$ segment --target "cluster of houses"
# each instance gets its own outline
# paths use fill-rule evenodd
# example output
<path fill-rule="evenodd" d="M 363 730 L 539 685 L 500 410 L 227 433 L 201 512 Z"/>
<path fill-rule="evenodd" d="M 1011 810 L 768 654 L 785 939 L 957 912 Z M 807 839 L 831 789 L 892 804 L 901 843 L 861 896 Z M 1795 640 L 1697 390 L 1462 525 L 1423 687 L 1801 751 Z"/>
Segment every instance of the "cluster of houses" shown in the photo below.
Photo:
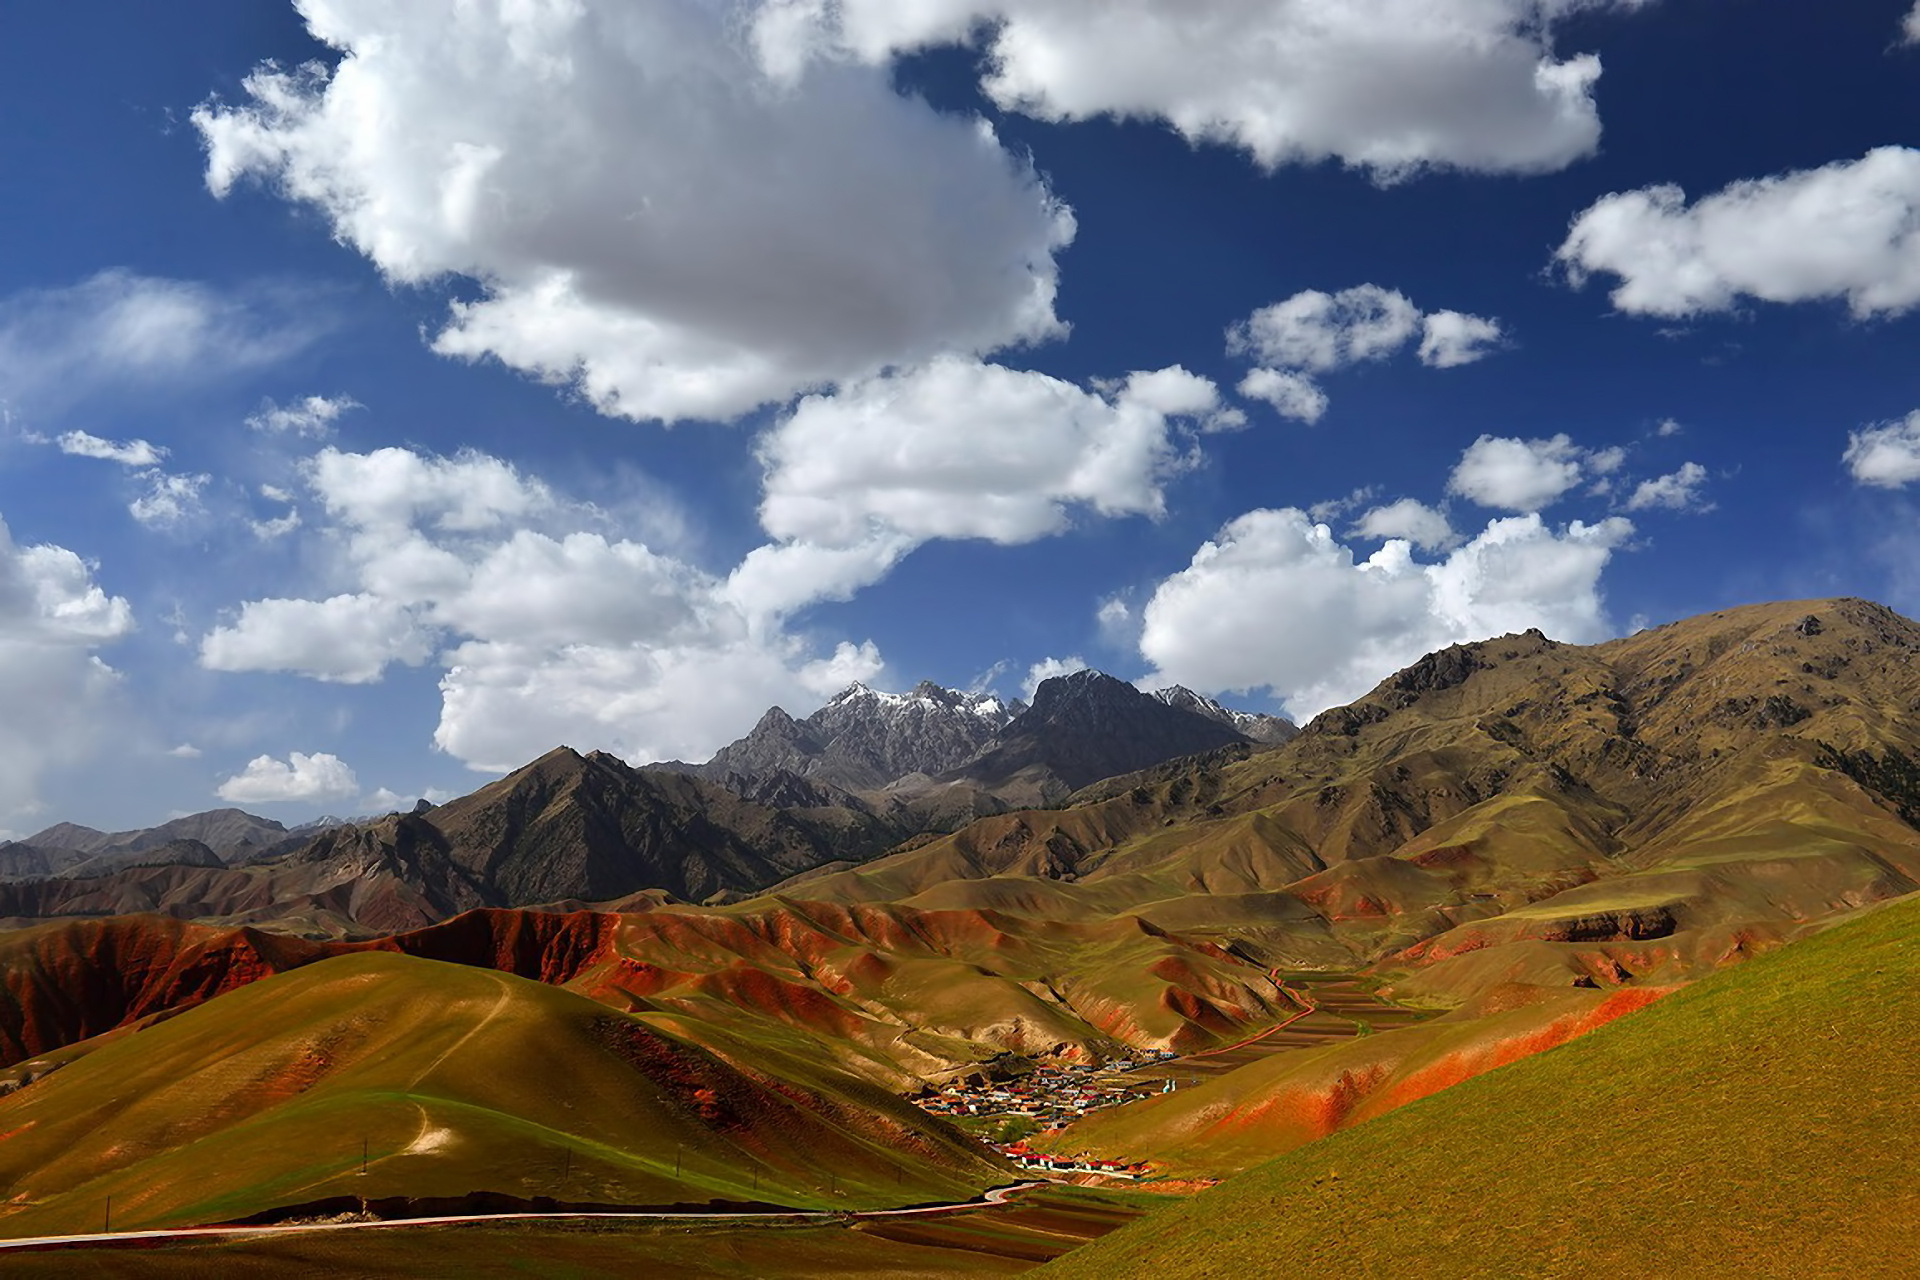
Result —
<path fill-rule="evenodd" d="M 1033 1151 L 1021 1142 L 996 1148 L 1006 1157 L 1024 1170 L 1050 1175 L 1077 1174 L 1094 1174 L 1125 1180 L 1136 1180 L 1148 1172 L 1145 1163 L 1127 1163 L 1089 1158 L 1084 1156 L 1060 1156 Z"/>
<path fill-rule="evenodd" d="M 1166 1087 L 1163 1082 L 1120 1082 L 1114 1076 L 1175 1056 L 1164 1052 L 1148 1052 L 1135 1059 L 1119 1059 L 1098 1068 L 1090 1065 L 1054 1066 L 1044 1064 L 1025 1076 L 997 1081 L 980 1079 L 949 1085 L 937 1093 L 917 1100 L 924 1110 L 946 1116 L 1021 1117 L 1033 1120 L 1042 1128 L 1058 1128 L 1088 1113 L 1141 1098 Z"/>

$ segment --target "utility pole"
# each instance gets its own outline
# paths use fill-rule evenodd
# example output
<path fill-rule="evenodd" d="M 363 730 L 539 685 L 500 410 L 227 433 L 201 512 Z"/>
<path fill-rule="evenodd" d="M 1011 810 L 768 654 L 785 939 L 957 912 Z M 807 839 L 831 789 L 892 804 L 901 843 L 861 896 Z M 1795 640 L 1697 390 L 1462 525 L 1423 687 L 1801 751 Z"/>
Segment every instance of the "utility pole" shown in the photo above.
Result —
<path fill-rule="evenodd" d="M 683 1147 L 677 1144 L 676 1149 L 676 1158 L 675 1173 L 676 1179 L 680 1177 L 683 1151 Z"/>
<path fill-rule="evenodd" d="M 105 1217 L 103 1228 L 103 1233 L 111 1233 L 111 1195 L 108 1195 L 106 1199 Z"/>
<path fill-rule="evenodd" d="M 363 1149 L 361 1175 L 365 1176 L 368 1171 L 369 1139 L 363 1136 Z"/>

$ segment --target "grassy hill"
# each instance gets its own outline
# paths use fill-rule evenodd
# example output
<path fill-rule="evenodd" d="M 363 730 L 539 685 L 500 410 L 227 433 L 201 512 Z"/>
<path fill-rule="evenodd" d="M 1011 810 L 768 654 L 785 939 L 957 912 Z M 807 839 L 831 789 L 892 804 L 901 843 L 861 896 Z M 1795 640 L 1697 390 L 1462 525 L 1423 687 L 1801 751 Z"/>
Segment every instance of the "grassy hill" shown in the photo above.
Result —
<path fill-rule="evenodd" d="M 852 871 L 814 876 L 752 901 L 701 909 L 652 892 L 620 899 L 618 912 L 480 910 L 387 938 L 341 942 L 121 919 L 45 926 L 0 941 L 0 1061 L 37 1080 L 3 1107 L 39 1105 L 90 1060 L 169 1031 L 165 1016 L 204 999 L 217 1010 L 246 982 L 362 947 L 518 974 L 590 999 L 762 1084 L 793 1080 L 807 1096 L 846 1097 L 856 1084 L 902 1115 L 896 1094 L 1022 1056 L 1083 1062 L 1151 1046 L 1185 1053 L 1234 1044 L 1296 1011 L 1272 977 L 1336 981 L 1442 1017 L 1334 1037 L 1213 1063 L 1205 1084 L 1090 1118 L 1043 1142 L 1207 1173 L 1232 1172 L 1604 1023 L 1650 997 L 1775 949 L 1863 906 L 1920 890 L 1920 626 L 1868 602 L 1833 599 L 1731 609 L 1594 647 L 1565 646 L 1531 632 L 1432 653 L 1272 752 L 1229 752 L 1095 785 L 1062 810 L 1003 814 Z M 390 857 L 441 857 L 439 820 L 514 866 L 540 848 L 594 849 L 584 814 L 635 814 L 612 763 L 562 752 L 462 802 L 388 822 L 396 841 L 368 849 L 362 875 L 329 883 L 308 906 L 364 921 L 401 882 L 384 870 Z M 153 907 L 203 915 L 189 886 L 154 883 Z M 441 1035 L 473 1030 L 450 1008 Z"/>
<path fill-rule="evenodd" d="M 1912 1139 L 1920 1130 L 1920 1019 L 1912 996 L 1920 977 L 1920 899 L 1892 904 L 1690 987 L 1567 1046 L 1530 1058 L 1281 1157 L 1061 1260 L 1045 1273 L 1064 1277 L 1425 1276 L 1912 1276 L 1920 1186 Z"/>
<path fill-rule="evenodd" d="M 332 1198 L 458 1198 L 477 1191 L 585 1203 L 646 1205 L 756 1199 L 801 1206 L 863 1207 L 969 1196 L 1008 1175 L 975 1144 L 890 1094 L 816 1060 L 772 1053 L 735 1062 L 574 993 L 501 973 L 380 952 L 338 957 L 259 981 L 127 1037 L 119 1038 L 0 1101 L 0 1232 L 16 1236 L 97 1228 L 109 1196 L 118 1228 L 222 1221 Z"/>

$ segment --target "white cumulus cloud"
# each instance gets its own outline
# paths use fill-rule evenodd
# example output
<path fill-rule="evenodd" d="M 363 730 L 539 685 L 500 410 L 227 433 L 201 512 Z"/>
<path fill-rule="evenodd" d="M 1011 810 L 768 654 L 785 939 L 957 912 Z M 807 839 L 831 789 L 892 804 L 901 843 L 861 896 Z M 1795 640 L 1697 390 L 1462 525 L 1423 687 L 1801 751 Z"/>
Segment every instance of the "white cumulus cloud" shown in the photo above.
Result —
<path fill-rule="evenodd" d="M 1387 356 L 1401 350 L 1420 328 L 1421 312 L 1404 295 L 1369 283 L 1331 294 L 1308 289 L 1255 312 L 1228 332 L 1229 351 L 1251 355 L 1268 366 L 1320 373 Z"/>
<path fill-rule="evenodd" d="M 359 794 L 359 784 L 352 769 L 337 756 L 327 753 L 304 754 L 295 750 L 285 763 L 265 754 L 252 759 L 241 772 L 221 782 L 214 793 L 220 798 L 236 804 L 295 802 L 321 802 L 348 798 Z"/>
<path fill-rule="evenodd" d="M 84 431 L 74 430 L 62 434 L 55 443 L 66 454 L 114 462 L 126 466 L 139 468 L 154 467 L 164 459 L 168 451 L 143 439 L 118 442 L 98 437 Z"/>
<path fill-rule="evenodd" d="M 1472 363 L 1496 351 L 1505 340 L 1498 321 L 1450 310 L 1424 313 L 1402 293 L 1370 283 L 1331 293 L 1309 289 L 1258 310 L 1226 331 L 1228 353 L 1250 357 L 1258 365 L 1240 382 L 1240 394 L 1268 402 L 1284 416 L 1312 424 L 1325 414 L 1329 398 L 1312 377 L 1359 364 L 1383 360 L 1404 350 L 1418 336 L 1417 357 L 1431 368 L 1450 368 Z"/>
<path fill-rule="evenodd" d="M 974 354 L 1057 335 L 1055 253 L 1072 239 L 1073 219 L 1025 160 L 1003 146 L 983 121 L 938 113 L 920 99 L 895 93 L 886 68 L 839 59 L 785 79 L 763 69 L 736 6 L 683 0 L 644 4 L 446 0 L 297 0 L 312 35 L 342 53 L 338 67 L 256 68 L 237 103 L 206 102 L 192 116 L 207 145 L 207 184 L 221 196 L 250 177 L 325 214 L 337 235 L 400 284 L 463 276 L 479 287 L 478 299 L 455 303 L 433 346 L 447 356 L 495 358 L 544 380 L 571 385 L 603 412 L 637 419 L 728 418 L 797 393 L 950 352 Z"/>
<path fill-rule="evenodd" d="M 1656 509 L 1702 512 L 1712 509 L 1700 493 L 1708 474 L 1704 466 L 1688 461 L 1677 472 L 1640 482 L 1624 506 L 1629 512 Z"/>
<path fill-rule="evenodd" d="M 119 677 L 93 652 L 128 635 L 135 627 L 129 601 L 107 593 L 94 579 L 95 567 L 69 549 L 51 545 L 18 546 L 4 521 L 0 521 L 0 708 L 0 821 L 38 813 L 40 779 L 51 769 L 76 764 L 103 744 L 118 712 Z"/>
<path fill-rule="evenodd" d="M 200 640 L 200 665 L 213 670 L 293 673 L 342 684 L 376 682 L 393 663 L 438 665 L 443 706 L 434 744 L 477 769 L 503 772 L 561 743 L 609 750 L 636 762 L 670 758 L 704 759 L 777 702 L 799 711 L 884 667 L 871 643 L 841 642 L 826 648 L 782 626 L 783 615 L 823 596 L 836 576 L 857 581 L 867 568 L 810 567 L 790 555 L 762 557 L 756 585 L 714 575 L 639 542 L 604 532 L 605 513 L 571 501 L 500 459 L 471 451 L 447 459 L 396 448 L 356 453 L 323 448 L 303 471 L 320 517 L 307 521 L 304 535 L 336 556 L 335 574 L 348 590 L 247 601 Z"/>
<path fill-rule="evenodd" d="M 1191 141 L 1236 145 L 1266 167 L 1334 158 L 1390 181 L 1430 167 L 1496 172 L 1539 172 L 1559 169 L 1595 150 L 1601 131 L 1592 93 L 1602 65 L 1591 53 L 1560 57 L 1553 51 L 1553 22 L 1575 9 L 1636 9 L 1642 0 L 1169 0 L 846 0 L 766 0 L 756 19 L 756 43 L 766 64 L 785 74 L 841 56 L 881 63 L 900 51 L 981 39 L 987 48 L 981 89 L 1001 108 L 1056 122 L 1103 116 L 1164 120 Z"/>
<path fill-rule="evenodd" d="M 200 663 L 207 669 L 225 671 L 288 671 L 329 682 L 360 685 L 378 680 L 391 662 L 419 665 L 433 654 L 432 638 L 410 609 L 399 603 L 363 593 L 337 595 L 323 600 L 269 598 L 245 602 L 233 624 L 214 628 L 201 640 Z"/>
<path fill-rule="evenodd" d="M 1887 488 L 1902 487 L 1920 478 L 1920 409 L 1903 419 L 1868 427 L 1852 433 L 1843 459 L 1855 481 L 1869 486 Z"/>
<path fill-rule="evenodd" d="M 1591 475 L 1605 475 L 1619 468 L 1625 453 L 1617 448 L 1595 451 L 1582 449 L 1563 433 L 1546 439 L 1522 439 L 1483 435 L 1465 450 L 1449 479 L 1448 492 L 1466 498 L 1482 506 L 1520 512 L 1537 511 L 1553 503 Z"/>
<path fill-rule="evenodd" d="M 1266 368 L 1255 368 L 1244 377 L 1237 388 L 1241 396 L 1266 402 L 1284 417 L 1311 424 L 1317 422 L 1325 413 L 1329 405 L 1328 395 L 1307 375 Z"/>
<path fill-rule="evenodd" d="M 1435 562 L 1417 562 L 1407 541 L 1395 539 L 1364 560 L 1300 510 L 1257 510 L 1237 518 L 1197 551 L 1188 567 L 1161 582 L 1145 609 L 1140 651 L 1156 668 L 1150 683 L 1179 683 L 1207 692 L 1271 690 L 1298 720 L 1356 698 L 1393 671 L 1436 647 L 1537 626 L 1556 639 L 1587 644 L 1610 633 L 1598 582 L 1607 562 L 1634 532 L 1632 524 L 1618 516 L 1593 525 L 1576 521 L 1557 531 L 1536 515 L 1492 519 L 1481 533 Z"/>
<path fill-rule="evenodd" d="M 1860 159 L 1733 184 L 1690 205 L 1679 186 L 1661 185 L 1605 196 L 1576 217 L 1556 257 L 1577 286 L 1598 273 L 1619 278 L 1610 299 L 1623 312 L 1678 318 L 1729 310 L 1744 296 L 1777 304 L 1843 298 L 1856 317 L 1901 314 L 1920 304 L 1920 149 L 1890 146 L 1874 149 Z"/>
<path fill-rule="evenodd" d="M 1392 503 L 1371 508 L 1358 520 L 1350 532 L 1352 536 L 1373 539 L 1403 539 L 1424 550 L 1444 549 L 1460 541 L 1445 513 L 1411 498 L 1403 498 Z"/>
<path fill-rule="evenodd" d="M 1425 315 L 1418 355 L 1422 363 L 1432 368 L 1452 368 L 1476 362 L 1499 348 L 1504 339 L 1503 330 L 1497 321 L 1450 310 L 1444 310 Z"/>
<path fill-rule="evenodd" d="M 976 538 L 1011 545 L 1063 530 L 1077 507 L 1106 516 L 1162 514 L 1165 480 L 1186 464 L 1178 429 L 1181 422 L 1204 427 L 1219 407 L 1218 391 L 1210 381 L 1176 367 L 1132 375 L 1104 395 L 1056 378 L 957 358 L 943 358 L 917 370 L 858 383 L 830 396 L 807 397 L 760 442 L 766 473 L 761 522 L 773 536 L 834 547 L 859 546 L 879 531 L 913 540 Z"/>
<path fill-rule="evenodd" d="M 1903 19 L 1901 29 L 1903 43 L 1912 44 L 1920 43 L 1920 3 L 1916 3 L 1914 8 Z"/>

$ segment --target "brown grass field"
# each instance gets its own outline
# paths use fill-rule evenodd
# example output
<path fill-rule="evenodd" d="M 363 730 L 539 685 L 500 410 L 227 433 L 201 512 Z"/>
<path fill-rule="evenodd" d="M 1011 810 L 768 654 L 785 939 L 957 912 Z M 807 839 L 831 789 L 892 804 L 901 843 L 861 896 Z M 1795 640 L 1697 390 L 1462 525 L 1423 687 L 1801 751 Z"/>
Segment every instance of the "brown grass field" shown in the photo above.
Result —
<path fill-rule="evenodd" d="M 1920 1114 L 1920 899 L 1870 909 L 1854 920 L 1705 980 L 1572 1043 L 1500 1069 L 1275 1159 L 1052 1264 L 1047 1275 L 1098 1277 L 1553 1277 L 1912 1277 L 1920 1267 L 1920 1164 L 1913 1159 Z"/>

